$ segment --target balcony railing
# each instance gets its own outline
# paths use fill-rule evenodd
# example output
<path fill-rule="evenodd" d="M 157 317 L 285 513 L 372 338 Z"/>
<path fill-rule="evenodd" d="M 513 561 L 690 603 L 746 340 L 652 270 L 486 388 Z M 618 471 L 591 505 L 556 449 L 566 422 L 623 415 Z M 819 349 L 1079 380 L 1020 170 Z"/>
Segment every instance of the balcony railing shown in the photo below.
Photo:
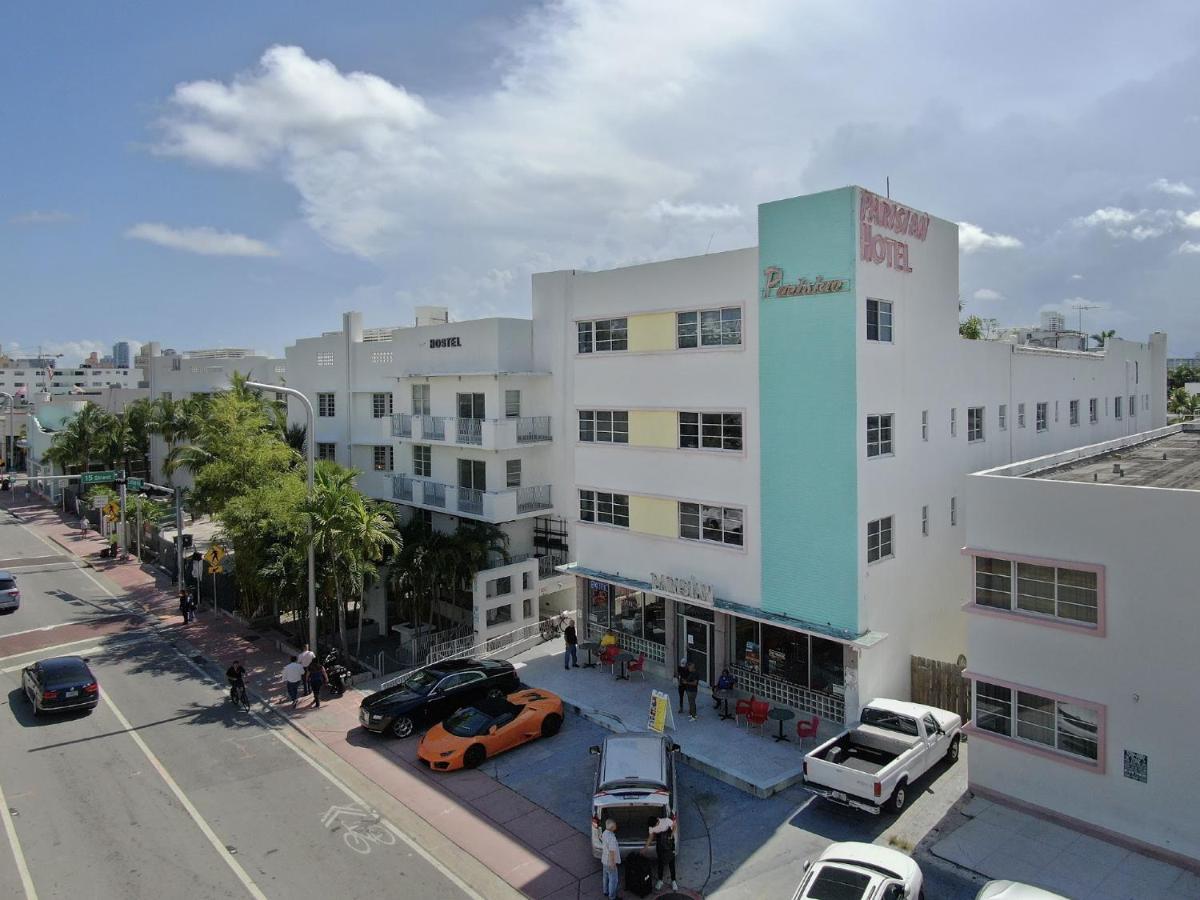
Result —
<path fill-rule="evenodd" d="M 393 498 L 401 501 L 412 502 L 414 498 L 414 483 L 413 479 L 403 476 L 393 476 Z"/>
<path fill-rule="evenodd" d="M 536 417 L 524 417 L 516 419 L 516 439 L 518 443 L 530 443 L 551 440 L 550 425 L 550 416 L 538 416 Z"/>
<path fill-rule="evenodd" d="M 553 556 L 540 556 L 538 559 L 538 570 L 540 579 L 555 577 L 562 573 L 557 572 L 556 567 L 560 565 L 564 565 L 568 561 L 565 557 Z"/>
<path fill-rule="evenodd" d="M 444 423 L 445 419 L 442 417 L 428 416 L 421 416 L 422 439 L 433 441 L 445 441 L 445 436 Z"/>
<path fill-rule="evenodd" d="M 392 435 L 395 437 L 407 438 L 412 436 L 412 416 L 408 414 L 396 414 L 392 416 Z"/>
<path fill-rule="evenodd" d="M 380 473 L 392 478 L 392 486 L 389 492 L 385 484 L 380 485 L 379 496 L 390 496 L 394 500 L 437 509 L 446 509 L 494 523 L 509 521 L 527 515 L 535 514 L 551 507 L 550 485 L 541 485 L 497 491 L 483 491 L 414 477 L 408 474 Z"/>
<path fill-rule="evenodd" d="M 441 508 L 445 508 L 446 504 L 446 485 L 436 482 L 427 481 L 422 483 L 422 493 L 423 501 L 426 506 L 432 506 Z"/>
<path fill-rule="evenodd" d="M 520 514 L 552 507 L 550 484 L 517 488 L 517 510 Z"/>
<path fill-rule="evenodd" d="M 460 486 L 457 490 L 457 507 L 460 512 L 476 515 L 481 515 L 483 511 L 483 492 L 479 490 Z"/>
<path fill-rule="evenodd" d="M 396 414 L 392 416 L 391 432 L 393 437 L 432 442 L 445 442 L 463 446 L 475 446 L 491 450 L 503 450 L 551 440 L 551 417 L 544 416 L 490 419 L 425 415 Z"/>
<path fill-rule="evenodd" d="M 482 424 L 484 420 L 472 418 L 456 418 L 455 425 L 456 442 L 459 444 L 482 445 Z"/>

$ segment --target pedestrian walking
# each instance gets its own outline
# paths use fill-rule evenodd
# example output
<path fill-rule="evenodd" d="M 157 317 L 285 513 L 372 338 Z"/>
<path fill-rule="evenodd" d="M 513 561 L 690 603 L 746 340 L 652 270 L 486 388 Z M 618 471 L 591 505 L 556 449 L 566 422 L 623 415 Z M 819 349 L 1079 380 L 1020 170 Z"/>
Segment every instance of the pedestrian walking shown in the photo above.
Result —
<path fill-rule="evenodd" d="M 568 669 L 572 667 L 577 668 L 579 667 L 577 656 L 578 641 L 577 632 L 573 620 L 568 619 L 564 632 L 565 647 L 564 668 Z"/>
<path fill-rule="evenodd" d="M 301 686 L 305 679 L 305 669 L 299 662 L 297 656 L 293 655 L 283 670 L 283 675 L 293 710 L 296 707 Z"/>
<path fill-rule="evenodd" d="M 185 625 L 190 621 L 189 615 L 190 607 L 188 591 L 182 588 L 179 593 L 179 604 L 180 614 Z"/>
<path fill-rule="evenodd" d="M 187 621 L 192 622 L 196 621 L 198 608 L 198 600 L 195 592 L 191 590 L 187 590 Z"/>
<path fill-rule="evenodd" d="M 313 697 L 312 708 L 319 708 L 321 688 L 328 680 L 326 672 L 324 668 L 319 661 L 314 660 L 308 670 L 308 681 Z"/>
<path fill-rule="evenodd" d="M 694 722 L 697 718 L 697 708 L 696 704 L 699 681 L 699 676 L 694 663 L 688 661 L 681 683 L 687 698 L 689 711 L 689 718 Z"/>
<path fill-rule="evenodd" d="M 616 900 L 619 889 L 619 882 L 620 848 L 616 833 L 617 823 L 612 819 L 607 819 L 605 823 L 605 830 L 601 836 L 602 888 L 604 894 L 608 900 Z"/>
<path fill-rule="evenodd" d="M 654 890 L 661 890 L 664 883 L 664 867 L 669 867 L 671 879 L 671 890 L 679 891 L 677 880 L 674 835 L 674 823 L 671 818 L 650 816 L 648 820 L 648 835 L 645 847 L 649 848 L 653 844 L 655 848 L 657 863 L 657 879 Z"/>
<path fill-rule="evenodd" d="M 308 644 L 305 644 L 302 651 L 298 656 L 298 660 L 303 669 L 307 672 L 315 658 L 315 654 L 310 648 Z M 301 691 L 304 696 L 309 695 L 309 685 L 307 675 L 302 681 Z"/>
<path fill-rule="evenodd" d="M 681 658 L 677 670 L 676 676 L 677 680 L 678 700 L 677 713 L 682 714 L 685 696 L 685 678 L 687 674 L 687 662 L 686 658 Z"/>
<path fill-rule="evenodd" d="M 724 668 L 713 689 L 714 695 L 713 708 L 719 708 L 722 701 L 715 696 L 717 691 L 729 691 L 735 688 L 737 680 L 730 672 L 728 668 Z"/>

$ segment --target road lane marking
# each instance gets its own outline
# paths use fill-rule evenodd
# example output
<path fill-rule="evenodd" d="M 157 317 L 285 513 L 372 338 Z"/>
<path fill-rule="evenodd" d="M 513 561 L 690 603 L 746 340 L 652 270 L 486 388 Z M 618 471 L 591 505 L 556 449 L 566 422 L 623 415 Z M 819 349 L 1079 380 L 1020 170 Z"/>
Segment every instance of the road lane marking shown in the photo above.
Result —
<path fill-rule="evenodd" d="M 75 620 L 13 632 L 0 635 L 0 640 L 35 633 L 48 632 L 62 627 L 78 625 L 88 625 L 113 619 L 126 617 L 127 613 L 114 613 L 104 618 L 89 620 Z"/>
<path fill-rule="evenodd" d="M 17 664 L 17 665 L 0 668 L 0 673 L 9 673 L 26 668 L 26 664 Z M 73 655 L 77 655 L 102 652 L 104 648 L 98 647 L 90 647 L 78 651 Z"/>
<path fill-rule="evenodd" d="M 223 860 L 255 900 L 267 900 L 266 896 L 259 888 L 222 842 L 181 789 L 170 774 L 109 696 L 105 693 L 102 698 L 131 738 L 143 753 L 204 835 Z"/>
<path fill-rule="evenodd" d="M 3 816 L 5 831 L 8 838 L 27 900 L 37 900 L 37 893 L 32 881 L 7 802 L 2 787 L 0 787 L 0 812 Z"/>
<path fill-rule="evenodd" d="M 85 639 L 35 649 L 0 658 L 0 663 L 4 663 L 10 660 L 41 654 L 45 654 L 66 648 L 95 642 L 97 638 L 93 636 Z M 81 652 L 105 652 L 121 649 L 146 643 L 153 639 L 150 635 L 127 640 L 115 641 L 111 645 L 104 647 L 94 647 L 86 651 L 76 651 L 75 655 Z M 6 672 L 25 667 L 22 665 L 1 669 Z M 118 634 L 111 636 L 115 638 L 121 636 Z"/>

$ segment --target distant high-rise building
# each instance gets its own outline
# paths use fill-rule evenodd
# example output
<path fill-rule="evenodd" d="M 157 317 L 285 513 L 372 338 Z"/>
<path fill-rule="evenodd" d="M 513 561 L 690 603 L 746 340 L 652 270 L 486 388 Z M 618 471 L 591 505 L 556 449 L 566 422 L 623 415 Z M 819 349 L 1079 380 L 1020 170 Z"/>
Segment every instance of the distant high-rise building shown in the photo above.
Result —
<path fill-rule="evenodd" d="M 116 367 L 121 368 L 126 368 L 131 366 L 134 353 L 134 349 L 132 343 L 127 341 L 122 341 L 114 344 L 112 350 L 112 356 Z"/>

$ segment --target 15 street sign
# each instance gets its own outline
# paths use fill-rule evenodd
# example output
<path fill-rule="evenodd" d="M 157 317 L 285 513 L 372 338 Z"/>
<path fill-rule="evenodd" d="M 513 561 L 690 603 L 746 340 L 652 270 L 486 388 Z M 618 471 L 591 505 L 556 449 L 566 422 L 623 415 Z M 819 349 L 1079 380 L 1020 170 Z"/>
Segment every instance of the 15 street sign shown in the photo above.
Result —
<path fill-rule="evenodd" d="M 80 477 L 81 484 L 85 485 L 90 484 L 107 483 L 116 482 L 118 474 L 116 471 L 99 471 L 93 472 L 82 473 Z"/>
<path fill-rule="evenodd" d="M 129 477 L 127 480 L 127 488 L 131 490 L 138 490 L 144 488 L 144 478 Z"/>

